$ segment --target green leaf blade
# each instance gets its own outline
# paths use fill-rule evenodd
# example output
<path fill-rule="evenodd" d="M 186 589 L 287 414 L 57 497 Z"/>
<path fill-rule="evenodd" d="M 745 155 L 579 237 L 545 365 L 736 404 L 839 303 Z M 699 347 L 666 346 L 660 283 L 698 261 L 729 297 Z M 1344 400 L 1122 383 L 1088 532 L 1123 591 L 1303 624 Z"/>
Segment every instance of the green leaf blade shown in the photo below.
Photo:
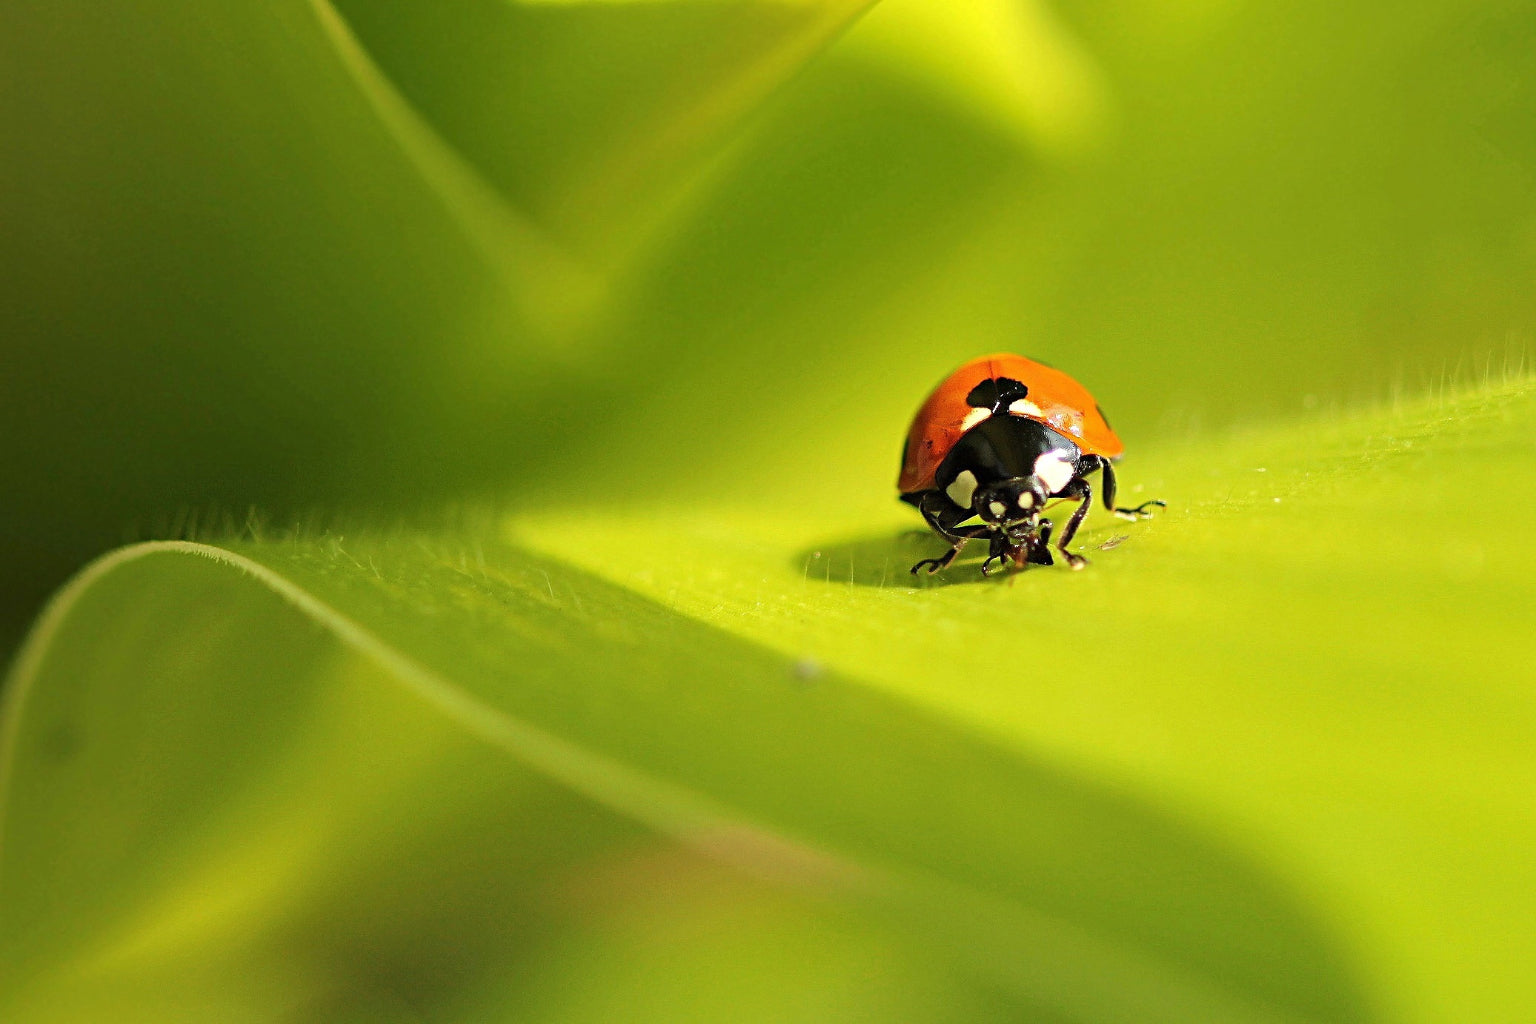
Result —
<path fill-rule="evenodd" d="M 950 945 L 937 962 L 941 981 L 1011 1006 L 1046 1005 L 1076 1020 L 1287 1019 L 1292 996 L 1254 981 L 1253 965 L 1275 956 L 1314 980 L 1305 998 L 1325 1000 L 1297 1018 L 1359 1019 L 1307 916 L 1219 848 L 1153 811 L 956 733 L 941 722 L 830 676 L 800 681 L 788 659 L 764 654 L 555 565 L 507 552 L 477 570 L 406 539 L 397 543 L 272 547 L 262 554 L 283 572 L 210 549 L 165 547 L 137 559 L 151 580 L 179 559 L 173 574 L 222 574 L 240 591 L 271 586 L 318 631 L 371 663 L 364 679 L 386 687 L 383 721 L 349 726 L 338 766 L 354 787 L 368 776 L 348 761 L 359 730 L 384 752 L 400 744 L 398 807 L 434 807 L 428 820 L 449 828 L 482 798 L 516 816 L 503 791 L 486 796 L 485 782 L 404 726 L 416 715 L 398 706 L 404 691 L 427 699 L 454 727 L 427 731 L 455 749 L 489 742 L 568 794 L 572 791 L 735 868 L 797 891 L 809 886 L 862 933 L 903 950 L 939 934 Z M 9 756 L 7 864 L 0 868 L 0 894 L 51 869 L 30 836 L 50 832 L 48 809 L 60 802 L 32 784 L 55 773 L 28 743 L 47 714 L 17 696 Z M 420 820 L 384 823 L 363 810 L 340 846 L 364 879 L 403 870 L 402 853 L 376 836 L 413 846 Z M 282 794 L 267 831 L 283 832 L 282 808 L 338 800 L 321 769 L 269 767 L 300 788 L 300 798 Z M 305 893 L 288 893 L 275 910 L 258 899 L 221 907 L 223 932 L 263 932 L 263 916 L 306 909 Z M 58 911 L 8 907 L 4 933 L 33 949 L 36 928 Z M 149 885 L 149 917 L 170 917 L 149 935 L 177 934 L 176 901 Z M 363 909 L 381 894 L 363 887 L 332 910 L 344 921 L 372 919 Z M 518 829 L 549 830 L 556 847 L 577 825 L 539 811 Z M 37 654 L 30 654 L 14 693 L 48 694 Z M 114 803 L 110 751 L 92 776 L 76 783 Z M 178 608 L 205 607 L 214 622 L 227 610 L 200 588 Z M 337 868 L 314 852 L 295 877 L 324 878 Z M 239 813 L 193 835 L 242 836 Z M 228 865 L 204 849 L 205 869 L 229 891 Z M 463 685 L 445 683 L 428 665 L 450 658 Z M 390 629 L 399 648 L 379 643 L 362 623 Z M 507 900 L 527 899 L 526 881 L 512 873 Z M 244 664 L 268 663 L 253 654 L 251 635 L 234 655 Z M 141 892 L 146 879 L 129 870 L 116 887 Z M 572 610 L 587 623 L 622 622 L 622 628 L 571 627 Z M 260 775 L 263 759 L 241 756 L 231 762 Z M 202 777 L 150 756 L 176 779 Z M 289 664 L 285 679 L 327 679 Z M 1241 953 L 1255 940 L 1272 951 L 1257 960 Z M 1188 884 L 1167 888 L 1168 871 L 1189 872 Z M 98 935 L 100 923 L 81 922 L 75 937 Z M 131 826 L 117 848 L 143 847 Z M 249 861 L 274 871 L 270 848 Z M 381 714 L 365 695 L 353 712 Z M 238 964 L 246 950 L 212 947 Z M 213 779 L 213 794 L 228 799 L 233 788 Z M 489 975 L 465 984 L 507 984 Z M 396 935 L 402 958 L 413 940 Z M 660 727 L 632 728 L 643 717 Z"/>

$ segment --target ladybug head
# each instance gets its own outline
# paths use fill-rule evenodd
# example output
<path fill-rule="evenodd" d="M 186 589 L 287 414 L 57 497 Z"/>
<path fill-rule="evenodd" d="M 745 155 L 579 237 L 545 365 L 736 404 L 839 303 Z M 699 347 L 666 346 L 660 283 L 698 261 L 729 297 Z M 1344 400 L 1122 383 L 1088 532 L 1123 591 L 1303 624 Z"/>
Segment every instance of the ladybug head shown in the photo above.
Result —
<path fill-rule="evenodd" d="M 1048 495 L 1045 487 L 1037 476 L 1007 478 L 977 489 L 972 500 L 972 507 L 978 517 L 987 523 L 1001 525 L 1036 521 Z"/>

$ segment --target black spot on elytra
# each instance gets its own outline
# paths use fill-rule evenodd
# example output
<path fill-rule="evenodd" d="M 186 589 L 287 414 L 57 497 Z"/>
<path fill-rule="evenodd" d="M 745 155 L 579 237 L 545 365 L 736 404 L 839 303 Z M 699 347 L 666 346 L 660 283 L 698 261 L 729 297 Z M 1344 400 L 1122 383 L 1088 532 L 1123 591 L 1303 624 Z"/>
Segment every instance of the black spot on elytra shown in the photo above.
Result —
<path fill-rule="evenodd" d="M 1028 389 L 1024 384 L 1011 378 L 996 378 L 984 380 L 976 385 L 967 396 L 967 403 L 972 407 L 988 409 L 996 414 L 1004 412 L 1012 402 L 1027 397 Z"/>

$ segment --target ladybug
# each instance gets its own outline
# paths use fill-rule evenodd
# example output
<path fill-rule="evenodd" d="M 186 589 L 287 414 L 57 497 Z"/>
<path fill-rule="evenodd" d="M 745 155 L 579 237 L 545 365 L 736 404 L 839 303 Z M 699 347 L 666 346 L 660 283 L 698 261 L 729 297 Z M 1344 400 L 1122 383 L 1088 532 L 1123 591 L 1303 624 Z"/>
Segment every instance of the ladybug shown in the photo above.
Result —
<path fill-rule="evenodd" d="M 930 574 L 947 568 L 971 539 L 989 538 L 990 552 L 981 569 L 986 576 L 994 562 L 1053 565 L 1050 543 L 1053 523 L 1041 516 L 1048 502 L 1078 500 L 1055 545 L 1071 569 L 1082 569 L 1088 559 L 1066 550 L 1091 506 L 1092 490 L 1086 476 L 1100 471 L 1104 508 L 1129 519 L 1151 518 L 1150 507 L 1167 505 L 1156 499 L 1132 508 L 1115 507 L 1116 481 L 1113 466 L 1124 447 L 1090 393 L 1074 379 L 1053 367 L 1010 353 L 976 358 L 957 369 L 938 386 L 919 409 L 904 444 L 898 487 L 901 499 L 919 509 L 930 527 L 953 546 L 943 557 L 922 560 L 910 569 L 915 574 L 926 567 Z"/>

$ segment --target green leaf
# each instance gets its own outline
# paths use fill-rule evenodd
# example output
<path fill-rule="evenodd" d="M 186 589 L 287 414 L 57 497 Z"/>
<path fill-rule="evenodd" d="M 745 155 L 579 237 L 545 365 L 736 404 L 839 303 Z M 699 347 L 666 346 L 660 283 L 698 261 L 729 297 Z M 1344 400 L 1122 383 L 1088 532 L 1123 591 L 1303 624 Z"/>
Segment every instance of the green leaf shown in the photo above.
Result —
<path fill-rule="evenodd" d="M 401 508 L 505 480 L 508 437 L 568 430 L 566 389 L 590 375 L 592 322 L 606 316 L 613 262 L 642 222 L 654 228 L 733 128 L 867 5 L 865 0 L 530 4 L 472 0 L 453 4 L 310 0 L 223 4 L 151 0 L 127 10 L 23 1 L 0 6 L 5 102 L 0 105 L 0 329 L 7 355 L 0 381 L 0 451 L 9 498 L 0 508 L 0 555 L 23 607 L 91 555 L 129 535 L 158 535 L 193 505 L 243 518 L 253 506 L 284 517 L 317 504 Z"/>
<path fill-rule="evenodd" d="M 934 546 L 861 470 L 846 482 L 844 510 L 805 508 L 796 493 L 681 513 L 641 505 L 543 522 L 528 516 L 475 518 L 433 534 L 371 532 L 126 548 L 95 564 L 62 593 L 31 637 L 8 685 L 0 796 L 0 1009 L 9 1021 L 227 1019 L 675 1019 L 680 1004 L 716 1020 L 931 1019 L 1454 1021 L 1516 1019 L 1533 998 L 1524 963 L 1533 955 L 1530 709 L 1524 688 L 1536 557 L 1527 511 L 1536 499 L 1536 385 L 1524 380 L 1433 403 L 1132 454 L 1121 487 L 1170 499 L 1169 514 L 1149 524 L 1090 523 L 1088 571 L 1034 571 L 981 581 L 974 562 L 915 583 L 904 568 Z M 1451 532 L 1445 501 L 1478 481 L 1497 487 Z"/>
<path fill-rule="evenodd" d="M 0 1018 L 9 1020 L 1144 1020 L 1507 1021 L 1532 1017 L 1531 751 L 1533 389 L 1524 377 L 1429 404 L 1228 432 L 1191 427 L 1338 404 L 1520 345 L 1533 313 L 1531 11 L 1442 0 L 1403 7 L 1096 4 L 888 0 L 821 60 L 802 65 L 864 6 L 851 0 L 564 3 L 277 0 L 232 6 L 149 0 L 128 11 L 65 0 L 0 4 L 0 337 L 0 563 L 16 606 L 116 536 L 198 536 L 205 544 L 132 547 L 86 570 L 33 634 L 6 691 L 0 859 Z M 978 579 L 974 560 L 931 580 L 905 572 L 937 545 L 890 496 L 894 439 L 922 388 L 960 359 L 994 347 L 1045 356 L 1089 381 L 1133 446 L 1121 483 L 1173 503 L 1153 524 L 1089 520 L 1091 570 Z M 416 531 L 357 525 L 488 493 L 507 508 Z M 346 529 L 263 535 L 313 503 L 337 510 Z"/>
<path fill-rule="evenodd" d="M 402 94 L 519 209 L 597 261 L 610 264 L 687 192 L 710 147 L 875 1 L 865 0 L 453 0 L 447 3 L 391 0 L 337 0 L 336 8 Z"/>

